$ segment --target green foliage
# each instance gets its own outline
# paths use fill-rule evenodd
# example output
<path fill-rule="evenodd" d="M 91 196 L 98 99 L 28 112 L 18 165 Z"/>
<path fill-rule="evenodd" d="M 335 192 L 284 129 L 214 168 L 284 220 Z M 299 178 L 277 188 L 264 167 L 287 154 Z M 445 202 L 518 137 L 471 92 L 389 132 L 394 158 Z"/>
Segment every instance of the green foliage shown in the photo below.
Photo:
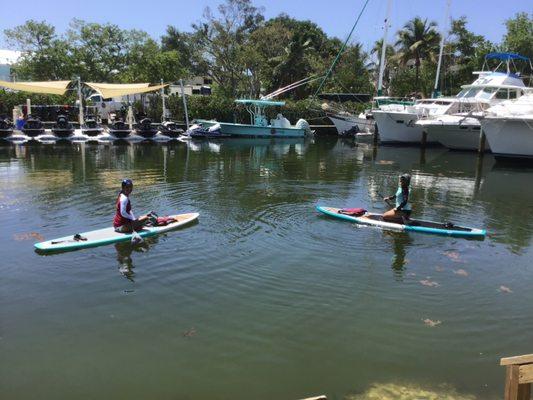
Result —
<path fill-rule="evenodd" d="M 503 45 L 507 51 L 516 53 L 528 57 L 530 60 L 533 59 L 533 14 L 529 14 L 525 12 L 516 14 L 515 18 L 506 21 L 507 32 L 504 38 Z"/>

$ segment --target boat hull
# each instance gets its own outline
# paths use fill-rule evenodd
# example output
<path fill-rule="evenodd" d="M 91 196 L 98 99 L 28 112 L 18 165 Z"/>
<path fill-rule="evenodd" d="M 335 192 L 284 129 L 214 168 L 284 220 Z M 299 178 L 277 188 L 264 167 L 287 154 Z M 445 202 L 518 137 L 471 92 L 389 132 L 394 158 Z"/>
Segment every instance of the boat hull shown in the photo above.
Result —
<path fill-rule="evenodd" d="M 481 120 L 482 127 L 492 151 L 497 158 L 525 158 L 529 159 L 533 158 L 533 118 L 507 118 L 487 117 Z"/>
<path fill-rule="evenodd" d="M 448 148 L 454 150 L 478 151 L 481 131 L 479 124 L 460 125 L 456 124 L 444 124 L 442 125 L 434 125 L 426 126 L 428 136 L 432 141 L 436 141 Z M 487 144 L 485 147 L 485 151 L 491 150 Z"/>
<path fill-rule="evenodd" d="M 204 127 L 208 128 L 216 124 L 220 124 L 221 133 L 227 135 L 234 137 L 259 137 L 266 138 L 264 137 L 275 138 L 301 138 L 305 137 L 306 131 L 303 129 L 296 128 L 266 127 L 257 126 L 245 124 L 237 124 L 203 120 L 197 120 L 197 122 L 202 124 Z"/>
<path fill-rule="evenodd" d="M 374 132 L 374 122 L 370 120 L 360 118 L 352 116 L 343 116 L 336 114 L 327 114 L 328 118 L 332 121 L 336 128 L 339 135 L 343 135 L 347 132 L 353 131 L 358 132 Z"/>
<path fill-rule="evenodd" d="M 415 124 L 418 119 L 418 115 L 414 113 L 373 110 L 373 115 L 376 122 L 380 142 L 385 143 L 421 144 L 422 138 L 424 128 Z M 426 143 L 430 143 L 429 139 Z"/>

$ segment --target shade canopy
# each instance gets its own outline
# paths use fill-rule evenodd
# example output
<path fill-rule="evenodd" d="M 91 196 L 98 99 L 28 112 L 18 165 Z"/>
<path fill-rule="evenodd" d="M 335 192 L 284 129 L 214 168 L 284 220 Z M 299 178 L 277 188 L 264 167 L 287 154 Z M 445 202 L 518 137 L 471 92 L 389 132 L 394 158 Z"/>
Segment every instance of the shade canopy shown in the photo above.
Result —
<path fill-rule="evenodd" d="M 506 60 L 517 59 L 525 61 L 529 61 L 530 60 L 526 57 L 522 56 L 518 54 L 513 53 L 497 52 L 492 52 L 494 53 L 489 53 L 484 57 L 487 59 L 493 59 Z"/>
<path fill-rule="evenodd" d="M 67 91 L 67 87 L 71 81 L 52 81 L 30 82 L 15 82 L 1 81 L 0 79 L 0 86 L 11 89 L 15 90 L 28 92 L 35 93 L 40 93 L 62 95 Z"/>
<path fill-rule="evenodd" d="M 285 102 L 283 101 L 260 100 L 248 99 L 239 99 L 234 101 L 237 103 L 242 104 L 248 104 L 267 107 L 265 106 L 281 106 L 285 105 Z"/>
<path fill-rule="evenodd" d="M 124 96 L 126 95 L 144 93 L 159 90 L 164 87 L 169 85 L 167 84 L 153 86 L 149 86 L 149 83 L 123 84 L 93 83 L 95 82 L 84 82 L 85 84 L 101 94 L 104 98 L 108 98 Z"/>

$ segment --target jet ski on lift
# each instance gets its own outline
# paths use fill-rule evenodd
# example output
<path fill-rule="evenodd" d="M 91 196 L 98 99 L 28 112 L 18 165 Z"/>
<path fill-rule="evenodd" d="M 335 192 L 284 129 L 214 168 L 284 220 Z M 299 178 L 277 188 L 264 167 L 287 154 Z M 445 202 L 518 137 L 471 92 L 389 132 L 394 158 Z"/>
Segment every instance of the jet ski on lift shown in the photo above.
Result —
<path fill-rule="evenodd" d="M 172 138 L 176 138 L 184 133 L 184 130 L 178 127 L 178 124 L 172 121 L 164 121 L 160 126 L 160 130 L 161 134 L 168 136 Z"/>
<path fill-rule="evenodd" d="M 109 134 L 115 138 L 119 139 L 123 139 L 128 137 L 131 133 L 131 130 L 129 129 L 129 125 L 125 123 L 122 119 L 116 119 L 109 127 Z"/>
<path fill-rule="evenodd" d="M 89 138 L 93 138 L 101 134 L 103 130 L 103 129 L 98 123 L 95 117 L 93 116 L 87 116 L 83 125 L 81 129 L 83 134 L 87 135 Z"/>
<path fill-rule="evenodd" d="M 68 119 L 67 115 L 58 115 L 56 122 L 52 128 L 52 131 L 55 136 L 62 139 L 68 138 L 74 134 L 74 128 L 72 123 Z"/>
<path fill-rule="evenodd" d="M 135 128 L 135 133 L 140 136 L 144 138 L 152 138 L 157 134 L 158 130 L 152 126 L 152 122 L 150 118 L 142 118 Z"/>
<path fill-rule="evenodd" d="M 0 139 L 5 139 L 12 135 L 14 126 L 10 119 L 4 116 L 0 116 Z"/>
<path fill-rule="evenodd" d="M 22 128 L 22 132 L 27 136 L 31 138 L 34 138 L 41 135 L 45 132 L 44 126 L 42 122 L 38 117 L 34 117 L 30 114 L 24 123 Z"/>

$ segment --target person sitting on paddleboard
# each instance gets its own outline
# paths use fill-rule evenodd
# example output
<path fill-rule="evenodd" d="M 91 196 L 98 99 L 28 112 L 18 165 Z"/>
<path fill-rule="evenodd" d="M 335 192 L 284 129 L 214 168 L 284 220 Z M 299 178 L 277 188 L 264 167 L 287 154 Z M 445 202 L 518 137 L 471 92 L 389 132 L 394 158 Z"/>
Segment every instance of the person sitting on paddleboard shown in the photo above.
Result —
<path fill-rule="evenodd" d="M 116 213 L 113 222 L 113 226 L 117 232 L 124 233 L 131 233 L 142 228 L 150 219 L 151 215 L 150 214 L 141 216 L 140 218 L 136 219 L 131 209 L 131 203 L 129 197 L 133 189 L 133 183 L 131 179 L 123 179 L 121 186 L 122 188 L 116 200 Z"/>
<path fill-rule="evenodd" d="M 399 178 L 399 184 L 398 189 L 395 195 L 390 196 L 383 199 L 386 201 L 395 200 L 395 207 L 388 211 L 383 214 L 383 219 L 388 222 L 405 223 L 408 221 L 411 214 L 411 206 L 409 202 L 409 189 L 411 177 L 409 174 L 402 174 Z"/>

